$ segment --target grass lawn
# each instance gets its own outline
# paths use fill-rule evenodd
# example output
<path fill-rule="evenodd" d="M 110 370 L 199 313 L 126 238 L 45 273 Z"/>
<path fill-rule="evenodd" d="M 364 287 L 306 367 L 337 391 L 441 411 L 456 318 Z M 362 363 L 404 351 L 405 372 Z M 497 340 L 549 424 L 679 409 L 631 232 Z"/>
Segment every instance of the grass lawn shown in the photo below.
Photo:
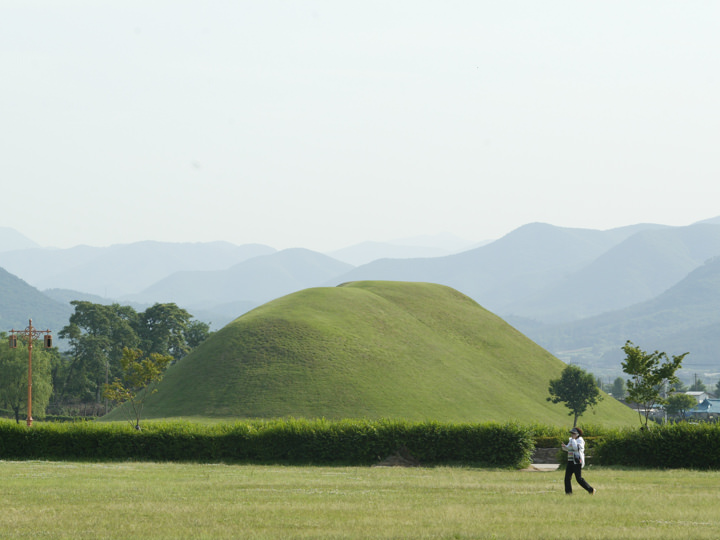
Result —
<path fill-rule="evenodd" d="M 566 407 L 546 401 L 548 380 L 560 376 L 565 364 L 494 314 L 452 288 L 430 283 L 387 281 L 356 281 L 337 287 L 319 287 L 306 289 L 278 298 L 250 311 L 218 331 L 170 368 L 144 406 L 142 417 L 164 419 L 197 415 L 234 420 L 241 418 L 324 418 L 336 420 L 354 418 L 452 422 L 505 421 L 537 422 L 564 427 L 569 421 Z M 615 399 L 604 399 L 593 410 L 607 427 L 635 426 L 637 422 L 636 413 Z M 123 420 L 127 407 L 112 410 L 103 420 Z"/>
<path fill-rule="evenodd" d="M 720 532 L 720 472 L 632 470 L 590 467 L 584 475 L 599 491 L 593 497 L 576 487 L 573 497 L 563 495 L 563 472 L 532 472 L 443 467 L 431 468 L 295 467 L 217 464 L 25 462 L 0 461 L 0 535 L 4 538 L 398 538 L 644 538 L 717 538 Z"/>

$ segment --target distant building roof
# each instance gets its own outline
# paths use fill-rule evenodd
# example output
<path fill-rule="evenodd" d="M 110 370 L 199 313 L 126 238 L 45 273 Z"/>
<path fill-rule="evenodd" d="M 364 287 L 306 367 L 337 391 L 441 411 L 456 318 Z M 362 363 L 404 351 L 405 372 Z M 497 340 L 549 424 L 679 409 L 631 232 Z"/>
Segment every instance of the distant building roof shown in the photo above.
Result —
<path fill-rule="evenodd" d="M 700 403 L 703 401 L 712 397 L 708 392 L 704 391 L 688 391 L 683 393 L 685 393 L 685 394 L 693 397 Z"/>
<path fill-rule="evenodd" d="M 716 414 L 720 415 L 720 399 L 705 399 L 695 407 L 689 410 L 687 414 Z"/>

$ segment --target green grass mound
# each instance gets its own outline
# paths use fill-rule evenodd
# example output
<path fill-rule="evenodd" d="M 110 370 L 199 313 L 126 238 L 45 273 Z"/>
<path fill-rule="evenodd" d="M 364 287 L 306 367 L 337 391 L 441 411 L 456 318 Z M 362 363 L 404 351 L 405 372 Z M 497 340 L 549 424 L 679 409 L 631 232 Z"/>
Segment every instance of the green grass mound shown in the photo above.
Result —
<path fill-rule="evenodd" d="M 292 417 L 340 419 L 345 418 L 386 418 L 464 422 L 515 420 L 563 425 L 571 422 L 565 407 L 547 402 L 549 379 L 559 377 L 564 364 L 499 318 L 452 288 L 433 284 L 398 282 L 352 282 L 339 287 L 308 289 L 274 300 L 236 319 L 171 368 L 144 407 L 143 418 L 203 417 L 216 418 L 263 418 Z M 608 425 L 627 425 L 637 421 L 630 410 L 608 397 L 587 420 Z M 109 421 L 123 419 L 123 410 L 115 410 L 106 417 Z"/>

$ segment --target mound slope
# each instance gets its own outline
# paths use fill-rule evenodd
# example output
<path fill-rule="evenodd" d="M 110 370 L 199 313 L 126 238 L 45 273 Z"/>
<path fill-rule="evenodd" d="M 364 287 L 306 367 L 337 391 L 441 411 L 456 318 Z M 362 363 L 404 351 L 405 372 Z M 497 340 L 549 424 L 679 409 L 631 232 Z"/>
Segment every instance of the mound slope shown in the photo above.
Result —
<path fill-rule="evenodd" d="M 398 282 L 353 282 L 337 287 L 307 289 L 275 300 L 243 315 L 213 335 L 194 352 L 170 368 L 144 409 L 144 418 L 192 417 L 265 418 L 289 416 L 313 418 L 402 418 L 412 420 L 471 421 L 512 420 L 565 424 L 570 420 L 564 407 L 546 402 L 548 380 L 559 375 L 565 365 L 496 316 L 452 288 L 433 284 Z M 612 425 L 636 422 L 635 414 L 608 397 L 588 420 Z M 118 419 L 121 411 L 115 410 L 107 418 Z"/>

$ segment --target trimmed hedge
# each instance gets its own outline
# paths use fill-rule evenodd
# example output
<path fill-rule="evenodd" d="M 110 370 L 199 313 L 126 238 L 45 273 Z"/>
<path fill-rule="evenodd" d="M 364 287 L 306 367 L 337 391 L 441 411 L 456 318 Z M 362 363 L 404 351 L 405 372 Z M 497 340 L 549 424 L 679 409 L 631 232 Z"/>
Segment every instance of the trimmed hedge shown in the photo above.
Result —
<path fill-rule="evenodd" d="M 595 462 L 604 465 L 616 465 L 652 468 L 720 469 L 720 425 L 703 423 L 698 424 L 679 423 L 653 427 L 647 430 L 628 430 L 609 432 L 597 441 L 595 452 Z"/>
<path fill-rule="evenodd" d="M 139 431 L 126 424 L 109 424 L 86 422 L 54 424 L 37 423 L 31 428 L 12 422 L 0 422 L 0 459 L 101 460 L 137 460 L 214 462 L 221 461 L 266 463 L 367 465 L 376 463 L 404 449 L 423 465 L 458 463 L 497 467 L 521 467 L 529 462 L 534 446 L 531 430 L 514 423 L 450 424 L 435 422 L 416 423 L 391 420 L 372 421 L 352 420 L 335 421 L 286 419 L 208 425 L 183 422 L 149 422 Z"/>

